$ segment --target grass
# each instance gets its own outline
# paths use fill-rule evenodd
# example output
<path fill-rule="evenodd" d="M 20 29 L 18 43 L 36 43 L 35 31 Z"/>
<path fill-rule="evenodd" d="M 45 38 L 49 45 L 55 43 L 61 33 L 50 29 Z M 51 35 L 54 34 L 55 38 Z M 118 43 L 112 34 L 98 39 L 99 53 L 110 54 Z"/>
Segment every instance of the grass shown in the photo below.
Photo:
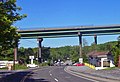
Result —
<path fill-rule="evenodd" d="M 16 64 L 15 66 L 15 70 L 20 70 L 27 69 L 29 68 L 25 65 Z M 4 68 L 0 68 L 0 70 L 8 70 L 8 68 L 6 67 Z M 13 67 L 12 68 L 13 70 Z"/>
<path fill-rule="evenodd" d="M 42 63 L 38 66 L 50 66 L 48 64 L 50 63 L 44 63 L 46 62 Z"/>
<path fill-rule="evenodd" d="M 17 64 L 15 66 L 15 70 L 27 69 L 29 68 L 25 65 L 21 65 Z"/>
<path fill-rule="evenodd" d="M 118 68 L 116 67 L 111 67 L 104 69 L 105 70 L 112 70 Z"/>
<path fill-rule="evenodd" d="M 0 70 L 7 70 L 9 68 L 6 67 L 4 68 L 0 68 Z"/>

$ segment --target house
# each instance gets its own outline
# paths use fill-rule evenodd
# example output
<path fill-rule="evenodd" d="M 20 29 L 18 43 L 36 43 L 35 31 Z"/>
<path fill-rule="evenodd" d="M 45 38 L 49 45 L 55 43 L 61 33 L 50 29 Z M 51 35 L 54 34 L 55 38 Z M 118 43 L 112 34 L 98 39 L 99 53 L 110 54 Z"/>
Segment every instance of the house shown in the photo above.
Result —
<path fill-rule="evenodd" d="M 114 67 L 115 65 L 114 64 L 113 55 L 109 52 L 101 52 L 93 51 L 87 54 L 89 56 L 88 60 L 90 64 L 95 66 L 96 70 L 108 68 L 106 67 Z"/>

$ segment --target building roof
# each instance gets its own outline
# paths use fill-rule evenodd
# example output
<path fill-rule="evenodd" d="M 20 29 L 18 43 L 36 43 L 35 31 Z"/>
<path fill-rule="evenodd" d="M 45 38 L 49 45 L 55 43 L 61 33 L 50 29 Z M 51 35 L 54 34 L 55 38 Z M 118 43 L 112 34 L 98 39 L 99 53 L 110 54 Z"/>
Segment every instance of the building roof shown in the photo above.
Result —
<path fill-rule="evenodd" d="M 94 57 L 99 56 L 109 55 L 111 54 L 107 51 L 101 52 L 93 51 L 89 53 L 86 55 Z"/>

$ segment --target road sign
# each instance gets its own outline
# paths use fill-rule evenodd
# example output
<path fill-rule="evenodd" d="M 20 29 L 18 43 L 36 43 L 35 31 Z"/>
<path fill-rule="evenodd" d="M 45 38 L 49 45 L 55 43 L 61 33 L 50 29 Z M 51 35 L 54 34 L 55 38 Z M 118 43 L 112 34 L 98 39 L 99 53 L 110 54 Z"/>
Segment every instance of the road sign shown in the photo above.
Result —
<path fill-rule="evenodd" d="M 29 56 L 29 59 L 31 59 L 31 64 L 33 64 L 33 62 L 34 56 Z"/>
<path fill-rule="evenodd" d="M 29 59 L 34 59 L 34 56 L 29 56 Z"/>

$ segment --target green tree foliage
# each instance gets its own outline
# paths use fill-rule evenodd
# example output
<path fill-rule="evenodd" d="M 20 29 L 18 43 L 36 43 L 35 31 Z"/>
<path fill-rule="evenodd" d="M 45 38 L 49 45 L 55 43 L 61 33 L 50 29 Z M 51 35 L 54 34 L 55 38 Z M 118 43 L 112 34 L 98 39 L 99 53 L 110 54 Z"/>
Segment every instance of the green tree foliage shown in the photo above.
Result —
<path fill-rule="evenodd" d="M 99 44 L 97 45 L 98 47 L 98 51 L 110 51 L 114 45 L 115 46 L 117 43 L 117 41 L 111 41 L 113 42 L 108 42 L 103 44 Z"/>
<path fill-rule="evenodd" d="M 34 52 L 35 51 L 33 50 L 37 48 L 27 48 L 20 47 L 18 50 L 18 60 L 21 60 L 25 62 L 25 63 L 29 63 L 29 56 L 35 56 L 36 59 L 37 55 L 36 52 L 38 51 Z"/>
<path fill-rule="evenodd" d="M 118 40 L 115 46 L 112 47 L 112 50 L 111 50 L 114 57 L 114 62 L 117 67 L 118 65 L 118 64 L 120 53 L 120 36 L 117 38 Z"/>
<path fill-rule="evenodd" d="M 68 56 L 72 61 L 78 62 L 77 61 L 79 60 L 79 46 L 64 46 L 66 47 L 52 48 L 50 50 L 50 57 L 52 58 L 53 56 L 53 60 L 61 59 L 62 60 L 66 60 Z M 88 46 L 88 45 L 84 43 L 84 45 L 82 49 L 83 60 L 84 62 L 88 62 L 88 57 L 87 53 L 91 52 L 95 50 L 99 51 L 111 51 L 112 49 L 114 50 L 113 57 L 114 55 L 114 59 L 116 63 L 118 60 L 118 54 L 120 54 L 120 52 L 119 51 L 120 49 L 119 49 L 114 45 L 117 45 L 119 43 L 116 41 L 111 41 L 113 42 L 109 42 L 102 44 L 100 44 L 96 45 L 97 48 L 95 49 L 95 44 L 94 43 L 90 46 Z M 114 48 L 114 49 L 113 48 L 113 46 L 116 47 L 117 49 Z"/>
<path fill-rule="evenodd" d="M 4 51 L 14 47 L 17 46 L 17 42 L 19 41 L 20 35 L 15 31 L 17 30 L 15 26 L 13 26 L 16 21 L 20 20 L 25 17 L 27 16 L 23 14 L 24 15 L 21 15 L 17 12 L 21 10 L 21 8 L 16 5 L 16 0 L 5 0 L 7 1 L 3 0 L 1 2 L 0 0 L 0 53 L 2 54 L 1 52 L 5 52 Z"/>
<path fill-rule="evenodd" d="M 65 46 L 63 47 L 55 48 L 43 47 L 42 50 L 42 57 L 44 60 L 48 60 L 51 61 L 49 60 L 58 61 L 56 60 L 60 59 L 64 61 L 68 58 L 72 60 L 74 62 L 78 62 L 79 58 L 79 46 Z M 111 51 L 112 49 L 112 53 L 114 57 L 115 64 L 117 65 L 118 60 L 118 56 L 120 53 L 120 46 L 118 45 L 120 42 L 114 41 L 110 42 L 109 42 L 102 44 L 98 44 L 97 47 L 97 51 Z M 29 61 L 28 57 L 30 56 L 28 55 L 34 55 L 36 58 L 38 55 L 38 48 L 25 48 L 21 47 L 20 49 L 19 47 L 19 54 L 20 58 L 22 58 L 27 61 Z M 84 45 L 82 49 L 83 51 L 82 55 L 83 53 L 83 60 L 84 62 L 88 62 L 88 58 L 87 53 L 91 52 L 91 51 L 95 50 L 94 46 L 96 45 L 92 44 L 93 45 L 89 46 L 85 44 Z"/>
<path fill-rule="evenodd" d="M 79 57 L 79 47 L 77 46 L 72 46 L 74 47 L 70 46 L 64 46 L 66 47 L 52 48 L 50 50 L 50 57 L 53 58 L 54 61 L 60 59 L 64 61 L 65 60 L 68 58 L 69 58 L 74 61 L 78 61 Z"/>
<path fill-rule="evenodd" d="M 60 59 L 64 61 L 68 58 L 72 60 L 74 62 L 78 62 L 79 58 L 79 46 L 66 46 L 64 47 L 54 48 L 46 47 L 42 47 L 42 58 L 43 60 L 47 60 L 51 61 L 49 60 L 58 61 L 56 60 Z M 116 63 L 118 60 L 118 56 L 120 53 L 120 49 L 119 49 L 117 44 L 119 43 L 116 41 L 112 41 L 114 42 L 109 42 L 102 44 L 97 45 L 97 51 L 109 51 L 111 48 L 114 56 L 114 59 Z M 29 59 L 30 54 L 31 55 L 34 55 L 36 59 L 37 56 L 38 58 L 38 48 L 25 48 L 21 47 L 20 49 L 19 47 L 18 58 L 20 59 L 24 59 L 24 61 L 28 63 Z M 84 62 L 88 62 L 88 58 L 87 53 L 88 53 L 94 50 L 93 46 L 95 45 L 90 46 L 84 45 L 82 49 L 83 49 L 83 54 L 82 52 L 83 56 L 83 60 Z M 111 47 L 114 46 L 114 48 Z"/>
<path fill-rule="evenodd" d="M 74 62 L 78 62 L 79 58 L 79 46 L 66 46 L 64 47 L 54 48 L 46 47 L 42 47 L 42 58 L 43 60 L 47 60 L 52 61 L 50 60 L 57 61 L 59 59 L 63 60 L 64 61 L 68 58 L 72 60 Z M 111 49 L 112 52 L 114 57 L 115 64 L 117 65 L 118 59 L 118 57 L 120 53 L 120 46 L 119 46 L 117 41 L 112 41 L 114 42 L 109 42 L 102 44 L 97 45 L 97 51 L 109 51 Z M 25 61 L 23 62 L 29 63 L 30 59 L 29 61 L 29 56 L 32 55 L 34 55 L 36 59 L 38 56 L 38 48 L 26 48 L 20 47 L 18 50 L 18 59 L 21 59 Z M 83 46 L 83 54 L 82 52 L 83 56 L 83 61 L 86 62 L 88 61 L 88 58 L 87 53 L 91 52 L 91 51 L 95 49 L 91 47 L 93 47 L 94 46 L 89 46 L 85 45 L 87 46 Z M 3 59 L 7 59 L 11 60 L 13 57 L 14 56 L 10 54 L 13 54 L 13 49 L 11 49 L 3 53 L 6 55 L 0 55 L 0 58 Z M 110 47 L 113 46 L 115 47 Z"/>
<path fill-rule="evenodd" d="M 13 49 L 11 47 L 10 49 L 3 52 L 2 53 L 0 56 L 0 60 L 13 60 Z M 4 55 L 3 56 L 3 54 L 4 54 Z"/>
<path fill-rule="evenodd" d="M 120 47 L 114 46 L 112 50 L 112 53 L 114 57 L 114 63 L 117 67 L 118 65 L 118 58 L 120 54 Z"/>
<path fill-rule="evenodd" d="M 48 60 L 50 57 L 50 47 L 42 47 L 42 59 L 44 60 Z"/>
<path fill-rule="evenodd" d="M 36 59 L 38 56 L 38 48 L 26 48 L 20 47 L 18 50 L 18 60 L 21 60 L 25 62 L 23 63 L 29 63 L 30 59 L 29 60 L 29 56 L 34 56 Z M 50 57 L 50 48 L 48 47 L 42 47 L 42 59 L 44 60 L 48 60 Z"/>
<path fill-rule="evenodd" d="M 74 62 L 78 62 L 79 60 L 79 56 L 80 58 L 79 53 L 79 46 L 73 46 L 70 51 L 70 59 Z"/>
<path fill-rule="evenodd" d="M 82 54 L 83 62 L 88 62 L 88 59 L 86 55 L 89 51 L 88 50 L 88 44 L 86 39 L 84 37 L 83 39 L 83 45 Z"/>

